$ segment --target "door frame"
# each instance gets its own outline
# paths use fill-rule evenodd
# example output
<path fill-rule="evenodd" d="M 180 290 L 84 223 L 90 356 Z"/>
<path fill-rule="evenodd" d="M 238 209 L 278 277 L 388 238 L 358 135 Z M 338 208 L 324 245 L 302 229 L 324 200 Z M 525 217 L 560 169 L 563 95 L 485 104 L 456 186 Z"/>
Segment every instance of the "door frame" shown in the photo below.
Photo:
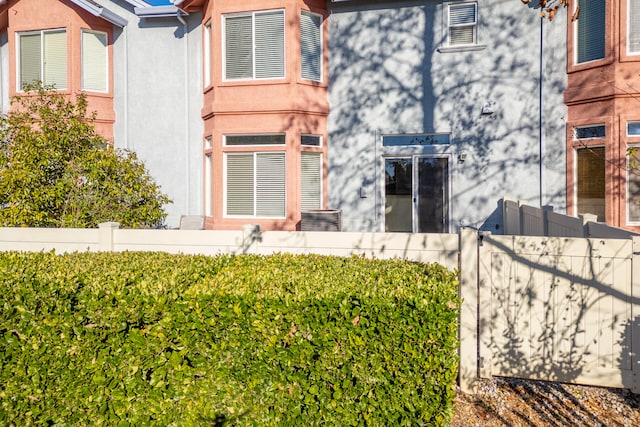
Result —
<path fill-rule="evenodd" d="M 447 208 L 447 225 L 442 233 L 451 233 L 452 211 L 452 191 L 452 173 L 453 155 L 450 153 L 422 153 L 416 154 L 410 153 L 406 154 L 398 153 L 396 154 L 387 154 L 382 156 L 381 192 L 382 194 L 381 200 L 382 218 L 382 230 L 385 231 L 386 217 L 384 210 L 386 205 L 386 195 L 385 176 L 384 174 L 386 161 L 390 159 L 411 159 L 412 169 L 412 222 L 412 233 L 416 233 L 419 225 L 418 210 L 418 168 L 415 166 L 420 158 L 427 158 L 446 159 L 448 167 L 446 176 Z"/>

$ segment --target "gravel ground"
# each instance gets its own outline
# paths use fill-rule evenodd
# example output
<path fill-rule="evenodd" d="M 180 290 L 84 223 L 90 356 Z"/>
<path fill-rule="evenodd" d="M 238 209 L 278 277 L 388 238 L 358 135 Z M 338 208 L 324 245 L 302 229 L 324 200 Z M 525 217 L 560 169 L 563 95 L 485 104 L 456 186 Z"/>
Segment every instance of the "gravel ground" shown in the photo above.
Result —
<path fill-rule="evenodd" d="M 468 395 L 458 391 L 455 401 L 455 414 L 449 427 L 490 426 L 523 426 L 527 427 L 548 426 L 566 427 L 599 426 L 605 427 L 618 426 L 640 427 L 640 394 L 632 394 L 627 390 L 571 385 L 547 382 L 500 378 L 480 381 L 477 395 Z"/>

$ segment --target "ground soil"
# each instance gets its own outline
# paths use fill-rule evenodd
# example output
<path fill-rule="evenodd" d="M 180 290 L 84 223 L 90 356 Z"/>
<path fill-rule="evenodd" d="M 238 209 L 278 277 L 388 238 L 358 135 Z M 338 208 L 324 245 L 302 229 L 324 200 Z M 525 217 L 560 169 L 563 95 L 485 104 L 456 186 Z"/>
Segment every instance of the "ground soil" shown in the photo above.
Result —
<path fill-rule="evenodd" d="M 624 426 L 635 427 L 640 426 L 640 395 L 631 393 L 627 390 L 562 384 L 558 383 L 499 378 L 483 380 L 479 383 L 477 394 L 471 395 L 458 392 L 455 401 L 455 414 L 449 427 L 489 426 L 532 427 L 543 426 L 572 427 L 593 426 L 609 427 L 614 426 Z"/>

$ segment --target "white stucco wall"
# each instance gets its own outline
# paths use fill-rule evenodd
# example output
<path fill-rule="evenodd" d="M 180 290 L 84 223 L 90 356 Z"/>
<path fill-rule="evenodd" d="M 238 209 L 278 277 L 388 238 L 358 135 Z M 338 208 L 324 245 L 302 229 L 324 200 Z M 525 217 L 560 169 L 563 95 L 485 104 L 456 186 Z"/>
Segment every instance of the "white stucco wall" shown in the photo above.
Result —
<path fill-rule="evenodd" d="M 133 13 L 133 8 L 128 2 L 101 0 L 99 2 L 127 19 L 130 23 L 122 29 L 115 28 L 114 47 L 114 105 L 116 116 L 114 131 L 115 146 L 134 150 L 144 162 L 152 176 L 174 202 L 166 207 L 168 227 L 176 227 L 182 214 L 202 214 L 202 142 L 203 124 L 200 114 L 202 103 L 201 46 L 200 15 L 194 14 L 185 17 L 186 27 L 175 17 L 151 18 L 140 18 Z"/>
<path fill-rule="evenodd" d="M 460 225 L 479 227 L 500 234 L 499 224 L 501 212 L 497 203 L 501 197 L 527 201 L 530 205 L 553 205 L 557 212 L 565 209 L 565 148 L 563 91 L 565 86 L 565 31 L 564 10 L 553 23 L 544 22 L 543 76 L 542 198 L 540 194 L 539 152 L 540 17 L 538 13 L 513 0 L 489 0 L 478 2 L 478 50 L 446 51 L 446 2 L 400 2 L 348 1 L 330 4 L 329 31 L 329 159 L 328 179 L 330 207 L 342 209 L 343 231 L 382 231 L 384 227 L 384 156 L 441 153 L 451 155 L 451 231 L 455 232 Z M 382 134 L 450 132 L 450 145 L 441 146 L 382 147 Z M 494 115 L 480 115 L 484 102 L 493 102 Z M 467 155 L 464 163 L 457 160 L 463 150 Z"/>

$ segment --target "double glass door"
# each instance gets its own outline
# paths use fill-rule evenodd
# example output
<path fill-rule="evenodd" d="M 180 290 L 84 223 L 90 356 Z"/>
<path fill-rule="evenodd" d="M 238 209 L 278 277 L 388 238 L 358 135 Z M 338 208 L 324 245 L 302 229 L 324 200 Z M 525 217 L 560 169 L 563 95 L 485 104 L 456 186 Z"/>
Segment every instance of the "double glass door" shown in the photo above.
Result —
<path fill-rule="evenodd" d="M 445 233 L 449 232 L 449 156 L 413 156 L 409 157 L 385 158 L 385 231 L 396 232 Z"/>

